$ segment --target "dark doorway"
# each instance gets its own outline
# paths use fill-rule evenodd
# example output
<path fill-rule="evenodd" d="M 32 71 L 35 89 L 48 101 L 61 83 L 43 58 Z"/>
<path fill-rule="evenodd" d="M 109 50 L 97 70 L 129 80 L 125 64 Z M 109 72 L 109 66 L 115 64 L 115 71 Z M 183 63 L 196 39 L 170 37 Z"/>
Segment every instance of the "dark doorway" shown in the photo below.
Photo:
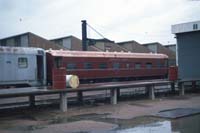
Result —
<path fill-rule="evenodd" d="M 43 82 L 44 76 L 44 66 L 43 68 L 44 64 L 43 56 L 39 55 L 37 55 L 37 79 L 41 84 Z"/>

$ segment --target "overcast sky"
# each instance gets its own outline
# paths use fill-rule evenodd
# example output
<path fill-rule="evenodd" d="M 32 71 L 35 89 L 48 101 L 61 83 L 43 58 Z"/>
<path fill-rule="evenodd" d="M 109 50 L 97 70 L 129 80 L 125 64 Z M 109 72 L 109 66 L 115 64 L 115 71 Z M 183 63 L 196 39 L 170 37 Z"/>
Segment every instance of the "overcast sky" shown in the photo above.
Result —
<path fill-rule="evenodd" d="M 0 0 L 0 38 L 2 38 L 26 32 L 32 32 L 47 39 L 51 39 L 64 36 L 73 35 L 81 39 L 81 20 L 85 19 L 93 27 L 107 38 L 118 42 L 134 40 L 140 43 L 160 42 L 165 45 L 168 44 L 175 43 L 176 41 L 173 34 L 171 34 L 171 25 L 184 22 L 200 20 L 200 1 L 196 0 Z M 97 34 L 89 29 L 87 34 L 91 38 L 102 38 Z"/>

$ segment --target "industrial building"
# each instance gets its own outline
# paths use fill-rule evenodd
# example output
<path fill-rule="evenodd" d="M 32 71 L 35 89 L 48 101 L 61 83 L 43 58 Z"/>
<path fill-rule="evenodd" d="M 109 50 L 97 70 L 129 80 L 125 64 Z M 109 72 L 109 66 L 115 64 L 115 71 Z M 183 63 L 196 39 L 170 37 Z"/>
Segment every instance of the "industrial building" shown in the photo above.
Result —
<path fill-rule="evenodd" d="M 175 66 L 176 64 L 176 56 L 175 52 L 174 52 L 171 50 L 165 47 L 161 44 L 158 42 L 154 42 L 156 43 L 147 43 L 142 45 L 146 47 L 153 53 L 160 53 L 168 55 L 169 59 L 169 66 Z"/>
<path fill-rule="evenodd" d="M 49 40 L 50 41 L 61 46 L 61 47 L 65 47 L 63 48 L 73 51 L 82 51 L 82 40 L 72 35 L 63 37 L 58 38 Z M 92 45 L 88 45 L 87 51 L 102 51 L 102 50 Z"/>
<path fill-rule="evenodd" d="M 2 39 L 0 39 L 0 46 L 4 46 L 17 47 L 35 47 L 42 48 L 46 50 L 51 49 L 62 49 L 64 48 L 52 42 L 48 41 L 48 40 L 37 35 L 30 32 L 26 32 L 28 33 L 19 34 L 14 36 L 7 37 Z"/>
<path fill-rule="evenodd" d="M 200 21 L 194 21 L 196 22 L 191 22 L 173 25 L 172 26 L 172 33 L 175 34 L 177 41 L 177 57 L 178 71 L 178 75 L 181 80 L 191 80 L 189 79 L 199 80 L 200 78 L 200 70 L 199 72 L 200 64 L 199 58 L 200 56 Z"/>
<path fill-rule="evenodd" d="M 81 51 L 82 49 L 82 41 L 78 38 L 74 36 L 70 35 L 72 36 L 67 36 L 54 39 L 51 39 L 50 41 L 63 47 L 67 49 L 72 50 Z"/>
<path fill-rule="evenodd" d="M 126 50 L 128 49 L 122 47 L 113 41 L 110 40 L 105 38 L 103 39 L 88 39 L 88 46 L 90 47 L 92 46 L 97 48 L 102 51 L 117 52 L 127 52 L 130 50 Z"/>
<path fill-rule="evenodd" d="M 117 43 L 117 44 L 126 49 L 130 51 L 130 52 L 137 53 L 150 53 L 151 52 L 148 48 L 133 40 L 132 41 L 128 41 L 122 42 Z"/>
<path fill-rule="evenodd" d="M 169 45 L 165 45 L 163 46 L 171 50 L 176 53 L 176 44 L 170 44 Z"/>

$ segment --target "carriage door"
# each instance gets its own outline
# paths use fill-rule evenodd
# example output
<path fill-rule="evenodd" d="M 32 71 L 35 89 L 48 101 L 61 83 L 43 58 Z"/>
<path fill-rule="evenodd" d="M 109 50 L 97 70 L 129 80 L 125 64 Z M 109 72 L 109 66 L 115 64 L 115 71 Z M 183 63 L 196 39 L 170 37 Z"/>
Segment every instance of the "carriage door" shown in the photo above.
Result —
<path fill-rule="evenodd" d="M 44 64 L 43 55 L 37 55 L 37 78 L 38 82 L 42 84 L 43 83 L 44 75 L 44 66 L 43 68 Z"/>

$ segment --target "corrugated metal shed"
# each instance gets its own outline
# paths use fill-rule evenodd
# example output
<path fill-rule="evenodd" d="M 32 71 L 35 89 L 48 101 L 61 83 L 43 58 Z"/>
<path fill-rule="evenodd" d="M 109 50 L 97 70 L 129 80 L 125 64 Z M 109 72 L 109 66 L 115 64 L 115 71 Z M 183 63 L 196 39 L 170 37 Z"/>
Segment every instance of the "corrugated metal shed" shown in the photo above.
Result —
<path fill-rule="evenodd" d="M 176 34 L 177 42 L 177 51 L 178 73 L 179 79 L 183 80 L 194 79 L 200 79 L 200 70 L 199 72 L 200 64 L 199 60 L 200 54 L 200 31 L 199 29 L 200 25 L 200 21 L 195 21 L 197 22 L 192 22 L 174 25 L 172 27 L 172 33 L 174 33 Z M 198 26 L 196 27 L 195 25 L 195 28 L 198 28 L 197 30 L 193 30 L 193 26 L 194 24 L 198 24 Z"/>

